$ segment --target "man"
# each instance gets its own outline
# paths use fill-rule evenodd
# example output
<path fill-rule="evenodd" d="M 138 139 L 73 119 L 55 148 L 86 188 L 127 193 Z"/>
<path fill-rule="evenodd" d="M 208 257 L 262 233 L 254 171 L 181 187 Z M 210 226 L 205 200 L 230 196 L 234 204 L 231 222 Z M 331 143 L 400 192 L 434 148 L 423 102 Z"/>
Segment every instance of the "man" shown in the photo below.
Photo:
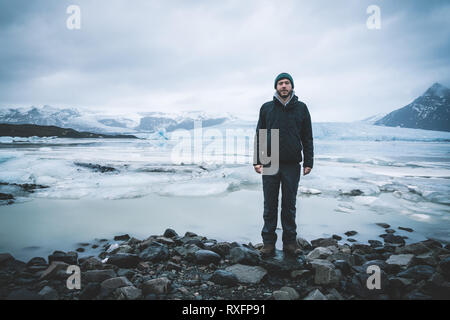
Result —
<path fill-rule="evenodd" d="M 281 73 L 276 77 L 274 85 L 276 91 L 272 100 L 262 105 L 256 130 L 256 138 L 259 138 L 259 129 L 267 129 L 268 143 L 268 154 L 270 150 L 270 129 L 279 129 L 279 168 L 275 174 L 263 174 L 264 167 L 268 167 L 270 164 L 261 163 L 259 142 L 257 143 L 255 151 L 257 155 L 254 168 L 257 173 L 262 174 L 264 199 L 264 225 L 261 233 L 264 244 L 260 251 L 263 256 L 275 255 L 275 244 L 278 236 L 275 231 L 277 226 L 279 189 L 281 184 L 282 196 L 281 215 L 283 250 L 287 255 L 296 255 L 301 253 L 297 240 L 295 216 L 296 216 L 296 199 L 301 169 L 300 162 L 303 160 L 303 175 L 309 174 L 313 166 L 313 139 L 311 121 L 309 111 L 305 103 L 299 101 L 293 90 L 294 82 L 291 76 L 287 73 Z M 303 159 L 301 152 L 303 150 Z"/>

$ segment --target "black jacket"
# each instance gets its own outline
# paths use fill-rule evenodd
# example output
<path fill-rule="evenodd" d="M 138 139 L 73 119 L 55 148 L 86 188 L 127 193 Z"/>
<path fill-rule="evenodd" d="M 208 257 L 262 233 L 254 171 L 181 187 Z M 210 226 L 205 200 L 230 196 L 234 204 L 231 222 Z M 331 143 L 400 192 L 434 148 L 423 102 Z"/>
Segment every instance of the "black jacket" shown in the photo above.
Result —
<path fill-rule="evenodd" d="M 270 129 L 279 129 L 279 159 L 280 163 L 299 163 L 303 160 L 301 152 L 303 149 L 304 158 L 303 167 L 313 167 L 313 140 L 311 120 L 308 108 L 305 103 L 299 101 L 297 96 L 295 95 L 285 107 L 275 96 L 272 100 L 263 104 L 260 110 L 255 139 L 259 138 L 259 129 L 267 129 L 268 149 L 268 154 L 270 157 Z M 256 164 L 261 164 L 258 153 L 258 148 L 256 145 L 254 151 L 258 156 L 256 160 Z"/>

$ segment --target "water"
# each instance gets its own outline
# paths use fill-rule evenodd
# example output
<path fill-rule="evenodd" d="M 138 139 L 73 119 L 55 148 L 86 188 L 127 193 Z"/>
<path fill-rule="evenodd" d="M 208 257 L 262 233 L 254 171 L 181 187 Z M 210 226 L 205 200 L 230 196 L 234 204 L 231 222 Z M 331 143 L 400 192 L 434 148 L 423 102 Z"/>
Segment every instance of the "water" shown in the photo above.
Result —
<path fill-rule="evenodd" d="M 187 230 L 221 241 L 230 241 L 260 243 L 261 236 L 263 204 L 261 176 L 254 172 L 250 163 L 215 163 L 206 157 L 197 163 L 175 164 L 170 159 L 175 141 L 149 135 L 144 140 L 66 139 L 26 139 L 18 144 L 11 138 L 0 140 L 0 183 L 34 183 L 50 186 L 30 194 L 22 193 L 19 186 L 1 185 L 0 192 L 13 193 L 17 198 L 14 205 L 0 205 L 0 252 L 10 252 L 17 258 L 25 260 L 35 256 L 46 256 L 54 250 L 75 250 L 83 242 L 91 243 L 80 256 L 98 253 L 89 247 L 93 244 L 100 244 L 99 239 L 125 233 L 140 239 L 156 234 L 162 234 L 166 228 L 173 228 L 182 236 Z M 315 163 L 311 175 L 301 176 L 297 205 L 298 235 L 308 240 L 337 234 L 343 237 L 342 243 L 346 242 L 345 231 L 354 230 L 359 233 L 351 238 L 363 243 L 370 239 L 383 240 L 378 236 L 385 231 L 374 223 L 381 222 L 389 223 L 397 234 L 408 236 L 407 242 L 421 241 L 428 237 L 450 242 L 450 143 L 446 141 L 450 134 L 415 131 L 402 141 L 406 129 L 390 128 L 389 136 L 379 137 L 378 128 L 365 127 L 364 135 L 349 139 L 348 134 L 336 135 L 336 126 L 332 124 L 328 131 L 321 127 L 321 136 L 315 140 Z M 113 172 L 103 172 L 89 168 L 88 164 L 114 167 Z M 236 153 L 244 160 L 249 158 L 248 149 L 240 147 Z M 399 226 L 413 228 L 414 233 L 398 230 Z M 280 242 L 276 245 L 281 246 L 281 230 L 277 230 Z M 333 132 L 331 136 L 323 136 L 323 132 Z"/>

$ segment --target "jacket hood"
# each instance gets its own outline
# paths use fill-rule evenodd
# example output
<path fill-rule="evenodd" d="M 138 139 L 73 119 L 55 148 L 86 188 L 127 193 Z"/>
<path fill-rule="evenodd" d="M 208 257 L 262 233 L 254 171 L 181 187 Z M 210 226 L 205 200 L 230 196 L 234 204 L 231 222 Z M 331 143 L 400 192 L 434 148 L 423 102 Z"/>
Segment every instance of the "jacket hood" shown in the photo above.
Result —
<path fill-rule="evenodd" d="M 293 90 L 290 98 L 285 105 L 284 102 L 283 104 L 281 97 L 277 94 L 279 93 L 275 91 L 273 100 L 274 100 L 275 103 L 278 102 L 284 107 L 289 108 L 291 108 L 294 102 L 298 101 L 298 97 L 295 95 L 295 91 Z"/>

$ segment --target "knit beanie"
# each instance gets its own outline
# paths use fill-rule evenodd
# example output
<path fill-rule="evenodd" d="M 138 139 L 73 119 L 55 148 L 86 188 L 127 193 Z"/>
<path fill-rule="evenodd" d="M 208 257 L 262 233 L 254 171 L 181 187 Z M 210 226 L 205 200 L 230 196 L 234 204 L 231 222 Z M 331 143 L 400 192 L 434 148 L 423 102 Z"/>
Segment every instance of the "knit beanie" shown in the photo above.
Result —
<path fill-rule="evenodd" d="M 275 81 L 274 86 L 276 90 L 277 82 L 282 79 L 286 79 L 290 80 L 291 84 L 292 84 L 292 88 L 294 88 L 294 83 L 293 79 L 290 74 L 286 73 L 281 73 L 276 77 Z"/>

